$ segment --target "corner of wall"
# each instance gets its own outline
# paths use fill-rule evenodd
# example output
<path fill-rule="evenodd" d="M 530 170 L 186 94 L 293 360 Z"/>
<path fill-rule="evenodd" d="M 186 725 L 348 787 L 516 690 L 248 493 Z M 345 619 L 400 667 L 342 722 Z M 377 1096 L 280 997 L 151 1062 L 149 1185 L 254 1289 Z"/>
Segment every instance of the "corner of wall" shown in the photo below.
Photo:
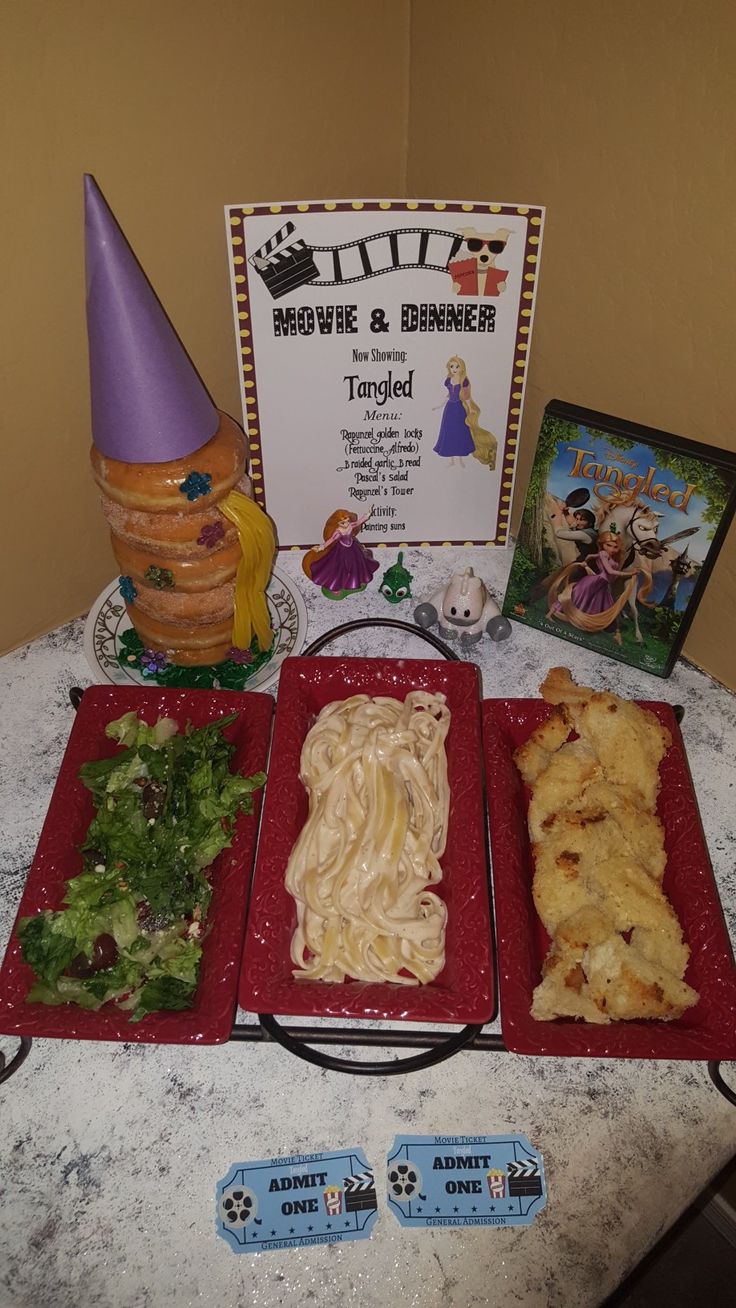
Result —
<path fill-rule="evenodd" d="M 409 187 L 411 176 L 411 154 L 413 107 L 413 71 L 414 37 L 416 14 L 416 0 L 408 0 L 407 8 L 406 67 L 406 103 L 404 153 L 404 195 L 408 197 L 411 193 Z"/>
<path fill-rule="evenodd" d="M 412 102 L 412 76 L 413 40 L 415 9 L 415 0 L 407 0 L 405 23 L 405 39 L 406 49 L 405 72 L 405 98 L 402 187 L 404 196 L 409 197 L 410 158 L 411 136 Z"/>

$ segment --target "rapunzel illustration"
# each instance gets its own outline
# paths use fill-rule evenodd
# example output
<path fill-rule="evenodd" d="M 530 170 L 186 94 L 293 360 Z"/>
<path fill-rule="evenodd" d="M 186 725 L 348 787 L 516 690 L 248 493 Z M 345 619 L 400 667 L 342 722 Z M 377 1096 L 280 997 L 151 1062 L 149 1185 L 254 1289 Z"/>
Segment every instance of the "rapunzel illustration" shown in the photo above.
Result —
<path fill-rule="evenodd" d="M 548 589 L 548 619 L 565 619 L 582 631 L 593 632 L 610 631 L 616 644 L 621 645 L 618 617 L 636 587 L 639 568 L 622 569 L 623 543 L 620 533 L 605 531 L 598 536 L 598 552 L 585 560 L 572 563 L 555 575 Z M 620 595 L 614 600 L 610 583 L 617 578 L 626 578 L 626 583 Z"/>
<path fill-rule="evenodd" d="M 447 363 L 447 376 L 444 384 L 447 391 L 443 406 L 443 412 L 438 440 L 433 450 L 442 457 L 449 458 L 451 467 L 457 462 L 464 467 L 464 456 L 471 454 L 491 470 L 495 469 L 497 442 L 495 435 L 479 426 L 480 409 L 472 397 L 470 380 L 467 375 L 465 362 L 458 356 L 452 356 Z"/>
<path fill-rule="evenodd" d="M 325 524 L 323 532 L 324 546 L 309 551 L 304 557 L 302 566 L 307 576 L 316 584 L 321 586 L 323 594 L 328 598 L 339 600 L 353 592 L 363 590 L 379 566 L 370 550 L 357 541 L 357 533 L 371 515 L 372 510 L 360 519 L 350 510 L 340 509 L 333 513 Z"/>

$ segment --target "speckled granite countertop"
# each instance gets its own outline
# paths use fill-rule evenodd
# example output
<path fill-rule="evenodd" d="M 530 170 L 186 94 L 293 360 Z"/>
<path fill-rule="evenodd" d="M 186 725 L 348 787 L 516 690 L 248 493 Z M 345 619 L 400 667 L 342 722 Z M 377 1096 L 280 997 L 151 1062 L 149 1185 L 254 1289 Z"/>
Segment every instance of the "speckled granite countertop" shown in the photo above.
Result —
<path fill-rule="evenodd" d="M 481 1304 L 594 1305 L 602 1300 L 736 1151 L 736 1112 L 712 1087 L 704 1064 L 542 1059 L 468 1051 L 427 1072 L 374 1081 L 321 1071 L 272 1046 L 233 1044 L 212 1048 L 119 1046 L 37 1040 L 26 1063 L 0 1091 L 0 1304 L 3 1308 L 172 1305 L 352 1305 L 421 1304 L 425 1308 Z M 379 1218 L 370 1241 L 236 1257 L 214 1231 L 214 1187 L 233 1161 L 361 1145 L 379 1173 L 396 1131 L 418 1134 L 525 1132 L 546 1158 L 549 1205 L 528 1229 L 404 1230 L 379 1200 Z M 497 646 L 486 640 L 472 653 L 482 668 L 485 697 L 534 696 L 549 665 L 567 663 L 577 678 L 630 695 L 684 704 L 683 730 L 708 842 L 732 939 L 736 938 L 735 822 L 736 698 L 682 661 L 665 682 L 515 624 L 511 642 Z M 71 723 L 68 689 L 93 680 L 82 652 L 82 622 L 78 620 L 0 661 L 4 738 L 0 764 L 0 952 L 6 944 Z M 278 565 L 302 591 L 309 611 L 308 641 L 337 623 L 368 616 L 405 617 L 404 607 L 385 604 L 375 586 L 339 604 L 329 602 L 302 577 L 299 555 L 285 554 Z M 510 559 L 505 550 L 407 551 L 415 597 L 422 597 L 456 565 L 471 563 L 500 595 Z M 333 654 L 427 656 L 422 642 L 380 630 L 360 633 L 331 648 Z M 0 1048 L 11 1055 L 16 1041 L 0 1036 Z"/>

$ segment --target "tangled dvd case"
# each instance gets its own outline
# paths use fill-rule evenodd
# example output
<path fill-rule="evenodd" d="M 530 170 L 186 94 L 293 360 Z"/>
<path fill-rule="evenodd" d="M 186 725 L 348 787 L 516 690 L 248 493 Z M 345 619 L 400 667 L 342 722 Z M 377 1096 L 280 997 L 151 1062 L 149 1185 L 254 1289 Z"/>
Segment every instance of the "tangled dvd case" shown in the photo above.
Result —
<path fill-rule="evenodd" d="M 736 454 L 556 400 L 545 409 L 503 608 L 508 617 L 663 677 L 670 674 L 736 508 Z"/>

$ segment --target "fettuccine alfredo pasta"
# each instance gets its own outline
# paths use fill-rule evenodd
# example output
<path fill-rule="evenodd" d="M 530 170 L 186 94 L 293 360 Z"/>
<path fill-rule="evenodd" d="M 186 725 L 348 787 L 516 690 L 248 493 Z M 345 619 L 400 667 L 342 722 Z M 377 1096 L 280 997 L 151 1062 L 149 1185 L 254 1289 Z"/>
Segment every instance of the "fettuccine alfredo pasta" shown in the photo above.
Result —
<path fill-rule="evenodd" d="M 393 698 L 358 695 L 326 705 L 306 737 L 301 754 L 300 775 L 309 795 L 309 815 L 291 854 L 285 877 L 286 887 L 296 901 L 298 922 L 290 946 L 295 978 L 339 982 L 346 978 L 414 985 L 431 982 L 444 968 L 447 909 L 443 901 L 431 888 L 442 880 L 441 858 L 446 844 L 449 804 L 445 743 L 451 717 L 443 695 L 413 690 L 403 703 Z"/>

